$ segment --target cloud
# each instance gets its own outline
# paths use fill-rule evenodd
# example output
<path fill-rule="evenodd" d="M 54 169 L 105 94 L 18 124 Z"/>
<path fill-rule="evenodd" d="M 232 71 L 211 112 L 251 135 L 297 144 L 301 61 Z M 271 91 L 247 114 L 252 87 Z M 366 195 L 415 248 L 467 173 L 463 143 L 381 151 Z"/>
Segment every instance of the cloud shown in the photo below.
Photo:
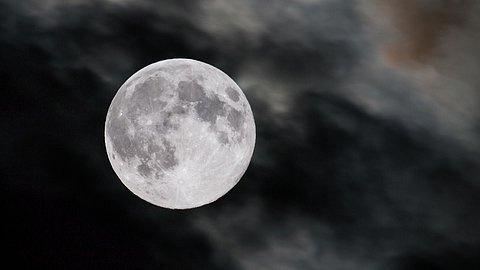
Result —
<path fill-rule="evenodd" d="M 385 56 L 391 63 L 400 65 L 405 64 L 426 63 L 434 57 L 442 55 L 442 43 L 446 33 L 460 27 L 464 26 L 468 20 L 465 15 L 474 5 L 476 1 L 466 0 L 443 0 L 439 1 L 425 0 L 416 1 L 410 0 L 404 1 L 396 0 L 392 1 L 378 0 L 373 1 L 377 11 L 387 16 L 391 24 L 390 30 L 393 30 L 395 34 L 393 40 L 384 45 L 383 49 Z"/>
<path fill-rule="evenodd" d="M 395 97 L 392 90 L 404 97 L 410 97 L 406 105 L 403 101 L 396 103 L 401 107 L 409 106 L 419 117 L 426 116 L 420 123 L 413 117 L 409 120 L 400 115 L 406 125 L 423 126 L 435 131 L 440 136 L 454 140 L 466 148 L 480 150 L 480 146 L 477 139 L 479 135 L 477 124 L 480 118 L 479 104 L 480 94 L 478 90 L 480 70 L 476 59 L 480 59 L 478 52 L 475 48 L 480 42 L 477 14 L 480 7 L 475 1 L 431 1 L 427 0 L 417 1 L 379 1 L 365 2 L 360 6 L 371 27 L 369 34 L 372 38 L 371 45 L 375 49 L 371 56 L 371 61 L 364 63 L 365 68 L 360 69 L 358 77 L 361 82 L 361 77 L 370 78 L 377 77 L 381 82 L 385 76 L 398 78 L 396 83 L 387 85 L 368 86 L 375 95 Z M 394 115 L 405 111 L 400 108 L 391 109 L 385 108 L 383 114 Z M 372 108 L 385 107 L 371 99 L 366 103 L 375 104 Z"/>
<path fill-rule="evenodd" d="M 224 250 L 229 250 L 228 258 L 233 261 L 243 269 L 260 269 L 264 270 L 283 269 L 287 270 L 300 269 L 317 269 L 321 267 L 332 269 L 372 269 L 374 262 L 366 256 L 366 254 L 352 245 L 347 252 L 333 230 L 321 222 L 306 216 L 292 212 L 283 213 L 281 220 L 277 219 L 274 214 L 270 214 L 268 210 L 262 207 L 261 201 L 252 200 L 238 208 L 231 208 L 227 207 L 220 212 L 198 217 L 194 222 L 196 227 L 208 235 L 211 242 L 217 248 L 217 252 Z"/>

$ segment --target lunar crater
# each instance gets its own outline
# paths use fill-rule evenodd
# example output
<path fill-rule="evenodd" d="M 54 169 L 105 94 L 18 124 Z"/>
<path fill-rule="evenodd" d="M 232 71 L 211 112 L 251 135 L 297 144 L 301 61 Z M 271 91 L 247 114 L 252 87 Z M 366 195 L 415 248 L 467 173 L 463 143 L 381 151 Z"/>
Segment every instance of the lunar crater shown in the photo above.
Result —
<path fill-rule="evenodd" d="M 240 95 L 236 90 L 231 87 L 227 87 L 226 90 L 225 90 L 228 96 L 231 100 L 235 102 L 239 101 L 240 97 Z"/>

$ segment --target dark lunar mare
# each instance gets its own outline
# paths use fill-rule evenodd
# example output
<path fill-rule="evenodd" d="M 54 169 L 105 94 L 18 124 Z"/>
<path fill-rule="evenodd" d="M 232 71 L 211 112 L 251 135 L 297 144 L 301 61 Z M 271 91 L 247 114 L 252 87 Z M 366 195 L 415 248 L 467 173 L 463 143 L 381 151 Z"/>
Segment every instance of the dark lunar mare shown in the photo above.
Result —
<path fill-rule="evenodd" d="M 217 117 L 225 117 L 226 115 L 227 120 L 234 131 L 241 135 L 236 138 L 243 138 L 245 133 L 242 127 L 245 120 L 243 114 L 225 102 L 219 99 L 219 97 L 215 95 L 211 97 L 207 96 L 204 87 L 195 80 L 191 81 L 180 81 L 178 84 L 178 97 L 180 102 L 185 105 L 190 106 L 194 103 L 193 108 L 198 116 L 201 120 L 210 124 L 210 126 L 218 136 L 217 137 L 222 144 L 228 143 L 229 139 L 226 133 L 218 131 L 216 127 L 216 123 Z M 229 97 L 233 100 L 239 101 L 239 95 L 237 91 L 230 87 L 227 87 L 226 91 Z"/>
<path fill-rule="evenodd" d="M 157 144 L 156 139 L 151 133 L 144 130 L 138 122 L 138 116 L 147 115 L 164 108 L 167 103 L 158 99 L 155 101 L 153 97 L 158 96 L 158 91 L 166 86 L 164 78 L 151 77 L 143 82 L 136 85 L 133 93 L 130 98 L 126 98 L 126 89 L 123 87 L 115 97 L 110 108 L 110 114 L 107 126 L 107 134 L 112 143 L 112 147 L 124 162 L 129 162 L 132 158 L 137 157 L 141 163 L 136 169 L 142 176 L 149 177 L 154 171 L 156 179 L 161 177 L 160 172 L 178 165 L 178 160 L 175 155 L 175 146 L 169 142 L 166 138 L 162 138 L 162 144 Z M 169 128 L 173 128 L 174 126 L 164 121 L 161 129 L 155 128 L 157 132 L 161 131 L 165 132 Z M 128 127 L 132 125 L 135 131 L 133 135 L 128 134 Z M 154 156 L 155 160 L 151 162 Z M 123 107 L 125 111 L 121 111 Z M 155 127 L 159 126 L 156 123 Z"/>
<path fill-rule="evenodd" d="M 237 102 L 239 101 L 240 96 L 238 92 L 234 89 L 231 87 L 227 87 L 226 90 L 226 92 L 228 96 L 232 101 Z"/>

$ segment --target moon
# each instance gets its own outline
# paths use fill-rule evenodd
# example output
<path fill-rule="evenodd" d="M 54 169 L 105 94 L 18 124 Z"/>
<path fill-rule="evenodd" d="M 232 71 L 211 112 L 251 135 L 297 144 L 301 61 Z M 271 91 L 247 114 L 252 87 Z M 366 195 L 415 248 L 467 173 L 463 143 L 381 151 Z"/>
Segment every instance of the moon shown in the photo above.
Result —
<path fill-rule="evenodd" d="M 255 147 L 255 124 L 251 108 L 242 90 L 231 78 L 220 70 L 206 63 L 189 59 L 169 59 L 152 64 L 143 68 L 130 77 L 120 88 L 111 102 L 106 118 L 105 127 L 105 146 L 110 163 L 123 184 L 133 193 L 144 200 L 158 206 L 173 209 L 185 209 L 198 207 L 212 202 L 221 197 L 234 187 L 244 174 L 250 162 Z"/>

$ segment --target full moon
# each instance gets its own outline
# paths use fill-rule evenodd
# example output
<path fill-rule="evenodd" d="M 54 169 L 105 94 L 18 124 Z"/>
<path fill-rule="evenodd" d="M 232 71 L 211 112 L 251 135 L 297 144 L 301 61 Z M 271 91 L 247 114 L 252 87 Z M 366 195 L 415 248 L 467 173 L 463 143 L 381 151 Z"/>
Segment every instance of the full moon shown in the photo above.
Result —
<path fill-rule="evenodd" d="M 254 151 L 255 139 L 255 125 L 252 110 L 243 92 L 233 80 L 220 70 L 210 65 L 199 61 L 187 59 L 169 59 L 152 64 L 143 68 L 130 77 L 119 89 L 112 101 L 107 114 L 105 126 L 105 144 L 108 157 L 115 172 L 126 187 L 139 197 L 157 206 L 174 209 L 185 209 L 197 207 L 213 202 L 225 194 L 236 185 L 246 171 Z"/>

